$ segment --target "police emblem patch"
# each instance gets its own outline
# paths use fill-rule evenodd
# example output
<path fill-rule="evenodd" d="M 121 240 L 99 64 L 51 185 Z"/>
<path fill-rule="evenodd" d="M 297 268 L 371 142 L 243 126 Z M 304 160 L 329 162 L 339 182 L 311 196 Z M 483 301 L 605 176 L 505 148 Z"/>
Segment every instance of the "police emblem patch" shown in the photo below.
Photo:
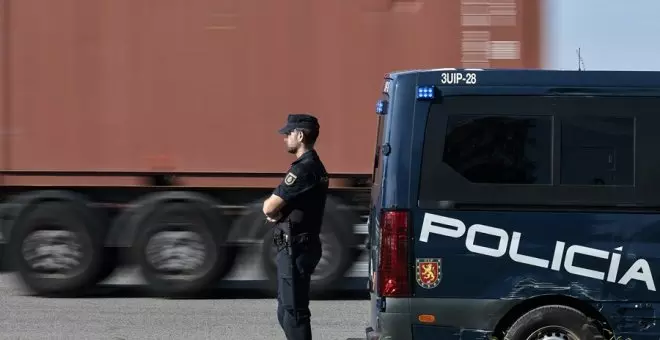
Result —
<path fill-rule="evenodd" d="M 416 280 L 419 286 L 426 289 L 432 289 L 438 286 L 440 282 L 442 274 L 441 271 L 441 259 L 427 258 L 417 258 L 416 261 Z"/>
<path fill-rule="evenodd" d="M 297 176 L 290 172 L 288 172 L 284 180 L 284 182 L 285 184 L 290 186 L 291 185 L 296 181 L 297 177 Z"/>

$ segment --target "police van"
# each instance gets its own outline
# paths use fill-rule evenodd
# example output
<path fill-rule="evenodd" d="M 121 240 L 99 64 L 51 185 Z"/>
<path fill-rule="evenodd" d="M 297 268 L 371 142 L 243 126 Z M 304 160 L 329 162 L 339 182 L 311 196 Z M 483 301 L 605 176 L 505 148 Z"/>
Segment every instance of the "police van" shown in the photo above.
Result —
<path fill-rule="evenodd" d="M 376 109 L 378 116 L 378 140 L 375 154 L 369 230 L 371 315 L 366 339 L 416 340 L 437 339 L 659 339 L 660 298 L 655 281 L 660 273 L 660 72 L 436 69 L 399 72 L 387 75 Z"/>

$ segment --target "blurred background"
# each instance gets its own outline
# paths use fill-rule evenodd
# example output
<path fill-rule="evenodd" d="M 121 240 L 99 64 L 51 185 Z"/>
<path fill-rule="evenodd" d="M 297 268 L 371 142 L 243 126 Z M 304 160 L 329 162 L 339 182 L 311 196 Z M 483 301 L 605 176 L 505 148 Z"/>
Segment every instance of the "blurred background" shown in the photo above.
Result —
<path fill-rule="evenodd" d="M 331 198 L 323 230 L 324 256 L 313 278 L 314 294 L 340 289 L 367 291 L 369 264 L 365 247 L 369 201 L 377 138 L 376 102 L 382 93 L 388 71 L 424 68 L 536 68 L 577 70 L 579 49 L 586 70 L 659 70 L 660 0 L 85 0 L 0 0 L 0 262 L 3 268 L 18 271 L 31 290 L 80 292 L 98 283 L 137 284 L 164 295 L 195 292 L 213 286 L 254 288 L 272 293 L 274 286 L 273 252 L 260 205 L 281 180 L 292 159 L 277 132 L 289 113 L 309 112 L 320 118 L 321 133 L 317 148 L 331 176 Z M 129 333 L 157 338 L 158 331 L 184 337 L 206 328 L 234 339 L 272 339 L 279 331 L 270 300 L 261 301 L 255 309 L 259 314 L 243 316 L 236 310 L 251 310 L 250 302 L 189 303 L 184 312 L 173 302 L 150 302 L 151 313 L 183 322 L 146 327 L 124 312 L 138 304 L 100 302 L 87 308 L 53 299 L 48 307 L 18 295 L 5 276 L 0 276 L 0 328 L 35 339 L 30 330 L 94 338 L 96 333 L 119 334 L 120 327 L 92 315 L 112 315 L 118 325 L 133 324 Z M 368 306 L 359 302 L 314 304 L 315 313 L 333 313 L 334 322 L 324 323 L 323 332 L 360 337 Z M 256 318 L 269 320 L 260 337 L 243 335 Z M 216 209 L 218 220 L 199 219 L 198 203 Z M 171 191 L 188 202 L 186 214 L 171 207 Z M 206 326 L 197 327 L 176 313 L 203 317 Z M 103 255 L 89 263 L 83 262 L 92 248 Z M 79 317 L 64 320 L 52 310 L 64 310 Z M 196 228 L 167 229 L 172 220 Z M 92 221 L 79 216 L 79 207 L 92 211 Z M 219 245 L 217 256 L 209 256 L 208 250 Z M 139 219 L 157 213 L 160 219 Z M 80 240 L 90 241 L 81 252 Z M 44 200 L 61 202 L 44 206 Z"/>
<path fill-rule="evenodd" d="M 16 260 L 29 255 L 18 250 L 2 252 L 3 268 L 14 266 L 25 277 L 44 263 L 64 263 L 71 241 L 61 235 L 35 240 L 30 233 L 45 226 L 13 222 L 30 217 L 46 197 L 63 202 L 46 216 L 71 214 L 71 196 L 103 218 L 76 229 L 60 218 L 58 224 L 73 235 L 99 235 L 93 247 L 104 248 L 104 262 L 89 265 L 86 281 L 75 284 L 73 290 L 106 278 L 125 262 L 145 266 L 154 259 L 125 254 L 127 249 L 157 244 L 149 250 L 162 266 L 146 277 L 148 286 L 157 290 L 175 270 L 183 276 L 204 268 L 213 268 L 212 275 L 183 290 L 194 290 L 217 281 L 261 281 L 273 287 L 273 264 L 260 205 L 280 181 L 291 160 L 277 131 L 289 113 L 308 112 L 319 117 L 322 132 L 317 147 L 331 176 L 330 211 L 324 225 L 324 256 L 314 283 L 319 293 L 336 286 L 345 278 L 356 279 L 350 286 L 365 290 L 368 274 L 368 255 L 364 249 L 377 135 L 375 104 L 381 94 L 388 71 L 425 68 L 485 68 L 578 69 L 578 48 L 586 70 L 654 70 L 660 67 L 655 40 L 660 24 L 656 17 L 660 1 L 637 0 L 633 6 L 623 0 L 341 0 L 5 0 L 1 2 L 2 17 L 0 55 L 0 196 L 5 222 L 0 227 L 0 246 L 29 243 L 37 265 Z M 200 264 L 206 248 L 190 230 L 171 239 L 154 236 L 160 242 L 139 244 L 126 235 L 151 223 L 134 217 L 164 210 L 163 226 L 176 214 L 168 212 L 171 192 L 189 199 L 198 198 L 223 216 L 220 221 L 207 221 L 206 230 L 218 230 L 216 244 L 228 244 L 213 263 Z M 64 266 L 50 270 L 73 270 Z M 54 199 L 51 189 L 60 190 Z"/>
<path fill-rule="evenodd" d="M 596 0 L 547 0 L 543 2 L 545 35 L 543 66 L 550 69 L 576 69 L 577 65 L 576 49 L 581 47 L 581 53 L 586 69 L 591 70 L 660 70 L 660 58 L 656 58 L 660 50 L 660 46 L 657 42 L 657 34 L 660 30 L 660 24 L 655 15 L 660 9 L 660 2 L 652 0 L 638 0 L 633 3 L 619 0 L 600 1 Z"/>
<path fill-rule="evenodd" d="M 125 254 L 127 249 L 146 246 L 159 263 L 145 280 L 155 291 L 176 273 L 184 276 L 207 267 L 215 270 L 193 285 L 174 289 L 193 291 L 214 282 L 258 281 L 272 288 L 274 269 L 260 205 L 280 181 L 291 160 L 277 131 L 289 113 L 308 112 L 320 117 L 321 133 L 317 148 L 331 176 L 330 211 L 324 225 L 324 257 L 316 275 L 315 290 L 321 293 L 351 278 L 349 286 L 364 290 L 369 275 L 368 253 L 364 251 L 377 135 L 375 104 L 381 94 L 388 71 L 425 68 L 485 68 L 578 69 L 578 48 L 586 70 L 652 70 L 660 68 L 655 35 L 660 29 L 656 16 L 660 1 L 636 0 L 634 7 L 623 1 L 571 0 L 203 0 L 5 0 L 0 3 L 2 14 L 0 57 L 0 197 L 6 222 L 0 226 L 0 246 L 27 243 L 32 247 L 28 252 L 2 251 L 3 268 L 14 266 L 24 276 L 47 263 L 64 263 L 71 241 L 61 236 L 36 239 L 29 233 L 45 226 L 27 226 L 12 222 L 26 217 L 58 188 L 59 209 L 44 214 L 69 215 L 71 193 L 93 212 L 107 217 L 75 230 L 64 219 L 57 222 L 72 235 L 100 235 L 94 247 L 104 248 L 104 262 L 90 265 L 87 279 L 73 286 L 73 290 L 104 280 L 125 263 L 146 266 L 155 259 Z M 163 226 L 176 214 L 168 212 L 171 192 L 193 199 L 201 197 L 223 217 L 220 221 L 207 222 L 206 230 L 218 230 L 216 244 L 228 244 L 213 263 L 202 264 L 206 248 L 192 232 L 163 233 L 141 244 L 125 235 L 154 223 L 134 218 L 163 210 Z M 31 251 L 36 264 L 20 262 Z M 20 237 L 10 238 L 10 232 L 24 229 Z M 20 200 L 21 209 L 9 212 Z M 49 270 L 74 270 L 64 266 Z"/>
<path fill-rule="evenodd" d="M 579 47 L 585 69 L 658 69 L 659 59 L 655 57 L 654 33 L 660 24 L 653 16 L 660 4 L 651 0 L 638 0 L 633 7 L 623 1 L 571 0 L 366 0 L 344 1 L 308 0 L 195 0 L 84 1 L 4 0 L 3 5 L 2 53 L 0 127 L 5 133 L 0 141 L 0 166 L 6 170 L 63 171 L 124 171 L 218 172 L 262 174 L 281 172 L 289 160 L 275 132 L 288 113 L 307 111 L 320 117 L 323 133 L 318 146 L 332 174 L 371 174 L 375 131 L 373 109 L 386 73 L 403 69 L 448 67 L 577 69 Z M 246 180 L 191 176 L 180 180 L 179 185 L 244 186 Z M 76 179 L 77 184 L 104 185 L 142 184 L 139 179 L 95 176 Z M 8 184 L 70 184 L 63 176 L 44 178 L 16 176 L 2 179 Z M 248 185 L 270 186 L 278 182 L 252 176 Z M 236 141 L 248 132 L 251 140 L 238 149 Z"/>

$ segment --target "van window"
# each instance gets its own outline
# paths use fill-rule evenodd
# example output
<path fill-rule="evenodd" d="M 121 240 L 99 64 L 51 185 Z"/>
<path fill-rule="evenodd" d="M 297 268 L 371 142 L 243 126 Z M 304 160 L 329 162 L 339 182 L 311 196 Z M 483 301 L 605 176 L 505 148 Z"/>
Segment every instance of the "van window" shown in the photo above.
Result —
<path fill-rule="evenodd" d="M 616 117 L 582 116 L 576 111 L 574 116 L 567 114 L 561 120 L 561 184 L 568 185 L 634 185 L 634 126 L 635 122 L 633 117 Z"/>
<path fill-rule="evenodd" d="M 383 170 L 382 145 L 384 137 L 385 123 L 385 117 L 380 115 L 379 114 L 377 122 L 377 136 L 376 143 L 374 151 L 373 167 L 371 183 L 371 201 L 375 203 L 378 198 L 378 193 L 380 193 L 381 183 L 383 172 Z"/>
<path fill-rule="evenodd" d="M 446 200 L 456 200 L 460 197 L 487 197 L 476 193 L 486 186 L 497 187 L 504 185 L 528 187 L 533 190 L 540 186 L 549 186 L 552 182 L 553 167 L 552 156 L 553 127 L 554 121 L 550 110 L 552 98 L 547 97 L 521 96 L 449 96 L 431 104 L 426 125 L 422 156 L 419 201 L 436 202 Z"/>
<path fill-rule="evenodd" d="M 384 117 L 379 115 L 377 122 L 377 132 L 376 143 L 374 151 L 374 159 L 372 177 L 372 184 L 379 184 L 382 174 L 382 160 L 380 155 L 381 153 L 382 142 L 384 126 Z"/>
<path fill-rule="evenodd" d="M 424 137 L 418 197 L 418 206 L 428 208 L 442 207 L 448 201 L 464 207 L 501 206 L 534 206 L 547 208 L 566 204 L 615 208 L 624 205 L 656 204 L 660 199 L 656 192 L 636 190 L 639 180 L 637 176 L 652 173 L 648 169 L 656 167 L 654 162 L 641 158 L 643 154 L 656 155 L 649 143 L 640 144 L 640 140 L 649 140 L 655 133 L 648 127 L 658 120 L 651 104 L 657 102 L 657 98 L 576 96 L 559 97 L 543 96 L 448 96 L 430 105 Z M 658 183 L 655 178 L 647 177 L 648 183 Z M 640 126 L 639 117 L 650 123 Z"/>
<path fill-rule="evenodd" d="M 552 121 L 550 117 L 528 117 L 497 115 L 475 115 L 449 114 L 447 121 L 446 135 L 444 143 L 443 161 L 459 174 L 472 183 L 506 184 L 551 184 L 551 145 Z"/>

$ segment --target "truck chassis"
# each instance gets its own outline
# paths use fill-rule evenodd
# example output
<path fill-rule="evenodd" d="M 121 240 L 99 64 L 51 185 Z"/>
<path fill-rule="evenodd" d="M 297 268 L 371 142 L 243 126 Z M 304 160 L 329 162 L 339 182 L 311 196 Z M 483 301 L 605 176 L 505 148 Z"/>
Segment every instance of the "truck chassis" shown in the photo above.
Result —
<path fill-rule="evenodd" d="M 177 186 L 172 174 L 151 174 L 143 186 L 124 187 L 56 186 L 47 187 L 25 186 L 5 186 L 3 192 L 3 200 L 0 206 L 0 243 L 4 245 L 2 262 L 5 270 L 15 271 L 30 291 L 43 296 L 73 296 L 83 294 L 99 283 L 107 279 L 121 266 L 136 266 L 143 282 L 152 293 L 164 296 L 190 295 L 217 286 L 257 287 L 270 291 L 275 289 L 274 247 L 271 240 L 271 224 L 265 223 L 260 205 L 273 189 L 267 188 L 222 188 Z M 366 288 L 366 263 L 362 260 L 367 232 L 365 220 L 369 198 L 369 189 L 364 186 L 330 189 L 322 233 L 324 255 L 312 280 L 312 292 L 316 294 L 344 288 Z"/>

